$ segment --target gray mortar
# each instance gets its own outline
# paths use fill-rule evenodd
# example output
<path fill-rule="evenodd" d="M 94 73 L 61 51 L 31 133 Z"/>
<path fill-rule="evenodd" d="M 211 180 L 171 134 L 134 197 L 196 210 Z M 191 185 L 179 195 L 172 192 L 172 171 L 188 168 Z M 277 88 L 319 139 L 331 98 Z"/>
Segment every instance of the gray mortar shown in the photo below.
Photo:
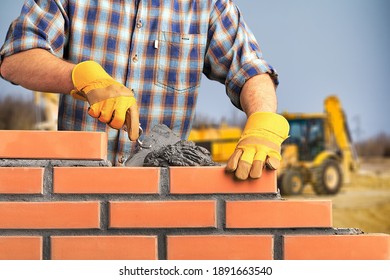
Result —
<path fill-rule="evenodd" d="M 155 125 L 152 129 L 149 135 L 145 135 L 142 139 L 142 146 L 151 148 L 143 148 L 138 146 L 136 151 L 131 158 L 128 159 L 125 163 L 126 166 L 133 166 L 131 167 L 139 166 L 143 166 L 145 157 L 152 151 L 157 150 L 167 145 L 173 144 L 181 140 L 180 138 L 170 130 L 167 126 L 163 125 Z"/>
<path fill-rule="evenodd" d="M 125 166 L 142 166 L 157 167 L 180 166 L 214 166 L 219 164 L 212 161 L 210 153 L 207 149 L 196 145 L 194 142 L 181 140 L 178 136 L 165 125 L 160 124 L 153 127 L 149 135 L 145 135 L 142 141 L 134 155 L 126 161 Z"/>
<path fill-rule="evenodd" d="M 167 258 L 167 249 L 166 251 L 167 245 L 167 234 L 161 233 L 157 235 L 158 253 L 158 259 L 161 260 L 166 260 Z"/>
<path fill-rule="evenodd" d="M 58 159 L 60 160 L 42 159 L 37 160 L 35 159 L 0 159 L 0 167 L 45 167 L 49 166 L 56 167 L 109 167 L 113 165 L 110 162 L 105 160 L 64 160 Z"/>
<path fill-rule="evenodd" d="M 170 193 L 170 182 L 169 169 L 167 168 L 160 168 L 160 181 L 159 190 L 160 196 L 168 196 Z"/>
<path fill-rule="evenodd" d="M 283 242 L 283 236 L 280 234 L 275 234 L 274 237 L 274 244 L 273 248 L 274 248 L 273 256 L 274 260 L 283 260 L 284 255 L 283 248 L 284 243 Z"/>

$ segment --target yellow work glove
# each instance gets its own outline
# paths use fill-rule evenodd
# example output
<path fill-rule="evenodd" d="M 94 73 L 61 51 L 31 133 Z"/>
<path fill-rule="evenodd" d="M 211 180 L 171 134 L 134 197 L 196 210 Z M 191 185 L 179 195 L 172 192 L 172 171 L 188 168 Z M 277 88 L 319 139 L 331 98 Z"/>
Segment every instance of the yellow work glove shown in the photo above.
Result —
<path fill-rule="evenodd" d="M 107 124 L 111 127 L 117 129 L 121 129 L 126 123 L 129 139 L 133 141 L 137 140 L 139 136 L 139 116 L 137 104 L 133 91 L 116 81 L 105 71 L 101 65 L 93 61 L 85 61 L 76 65 L 72 72 L 72 79 L 75 89 L 70 93 L 74 98 L 88 102 L 90 106 L 88 110 L 89 115 Z"/>
<path fill-rule="evenodd" d="M 227 162 L 226 170 L 230 172 L 235 172 L 235 175 L 238 179 L 245 180 L 249 177 L 255 179 L 261 177 L 263 168 L 265 163 L 270 169 L 276 169 L 279 167 L 281 158 L 281 143 L 288 137 L 289 129 L 289 125 L 286 119 L 282 116 L 274 113 L 262 112 L 257 112 L 249 116 L 241 137 L 234 152 Z"/>

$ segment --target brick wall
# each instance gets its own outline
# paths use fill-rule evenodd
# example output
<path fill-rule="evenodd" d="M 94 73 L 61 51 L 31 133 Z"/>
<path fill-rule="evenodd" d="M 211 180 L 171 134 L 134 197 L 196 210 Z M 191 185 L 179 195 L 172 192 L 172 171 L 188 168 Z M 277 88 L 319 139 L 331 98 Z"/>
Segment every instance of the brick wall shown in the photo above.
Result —
<path fill-rule="evenodd" d="M 278 195 L 275 172 L 266 172 L 261 179 L 243 182 L 234 181 L 231 175 L 225 173 L 223 167 L 145 168 L 112 167 L 106 160 L 106 135 L 101 133 L 22 131 L 0 131 L 0 259 L 135 259 L 139 260 L 212 259 L 390 259 L 390 236 L 383 234 L 363 234 L 359 229 L 332 228 L 332 201 L 322 200 L 285 200 Z"/>

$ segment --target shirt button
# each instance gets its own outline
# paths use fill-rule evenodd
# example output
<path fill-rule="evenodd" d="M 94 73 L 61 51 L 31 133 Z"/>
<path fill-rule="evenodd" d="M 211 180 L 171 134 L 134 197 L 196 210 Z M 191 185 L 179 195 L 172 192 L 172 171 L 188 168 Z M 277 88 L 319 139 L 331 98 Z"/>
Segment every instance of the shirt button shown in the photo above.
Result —
<path fill-rule="evenodd" d="M 143 25 L 142 20 L 138 20 L 137 25 L 136 23 L 137 28 L 141 28 Z"/>
<path fill-rule="evenodd" d="M 135 63 L 139 62 L 138 61 L 138 55 L 136 54 L 132 57 L 132 61 Z"/>

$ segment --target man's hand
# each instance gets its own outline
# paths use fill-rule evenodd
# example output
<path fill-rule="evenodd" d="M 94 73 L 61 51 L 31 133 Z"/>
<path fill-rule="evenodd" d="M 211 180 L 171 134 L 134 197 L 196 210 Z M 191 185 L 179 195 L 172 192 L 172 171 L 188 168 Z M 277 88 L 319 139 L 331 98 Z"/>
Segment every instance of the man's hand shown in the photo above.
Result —
<path fill-rule="evenodd" d="M 289 125 L 286 119 L 282 116 L 274 113 L 264 112 L 256 112 L 249 116 L 245 127 L 236 149 L 228 161 L 226 168 L 227 171 L 234 172 L 236 177 L 241 180 L 245 180 L 249 177 L 255 179 L 261 177 L 263 168 L 265 163 L 270 169 L 276 169 L 279 167 L 281 158 L 281 143 L 288 137 L 289 129 Z"/>
<path fill-rule="evenodd" d="M 117 129 L 121 129 L 126 122 L 129 139 L 133 141 L 137 140 L 139 136 L 139 116 L 137 104 L 133 91 L 113 79 L 98 63 L 91 61 L 85 61 L 76 65 L 72 72 L 72 79 L 75 89 L 70 93 L 74 98 L 86 101 L 90 104 L 88 112 L 90 116 L 94 117 L 107 124 L 111 127 Z"/>

